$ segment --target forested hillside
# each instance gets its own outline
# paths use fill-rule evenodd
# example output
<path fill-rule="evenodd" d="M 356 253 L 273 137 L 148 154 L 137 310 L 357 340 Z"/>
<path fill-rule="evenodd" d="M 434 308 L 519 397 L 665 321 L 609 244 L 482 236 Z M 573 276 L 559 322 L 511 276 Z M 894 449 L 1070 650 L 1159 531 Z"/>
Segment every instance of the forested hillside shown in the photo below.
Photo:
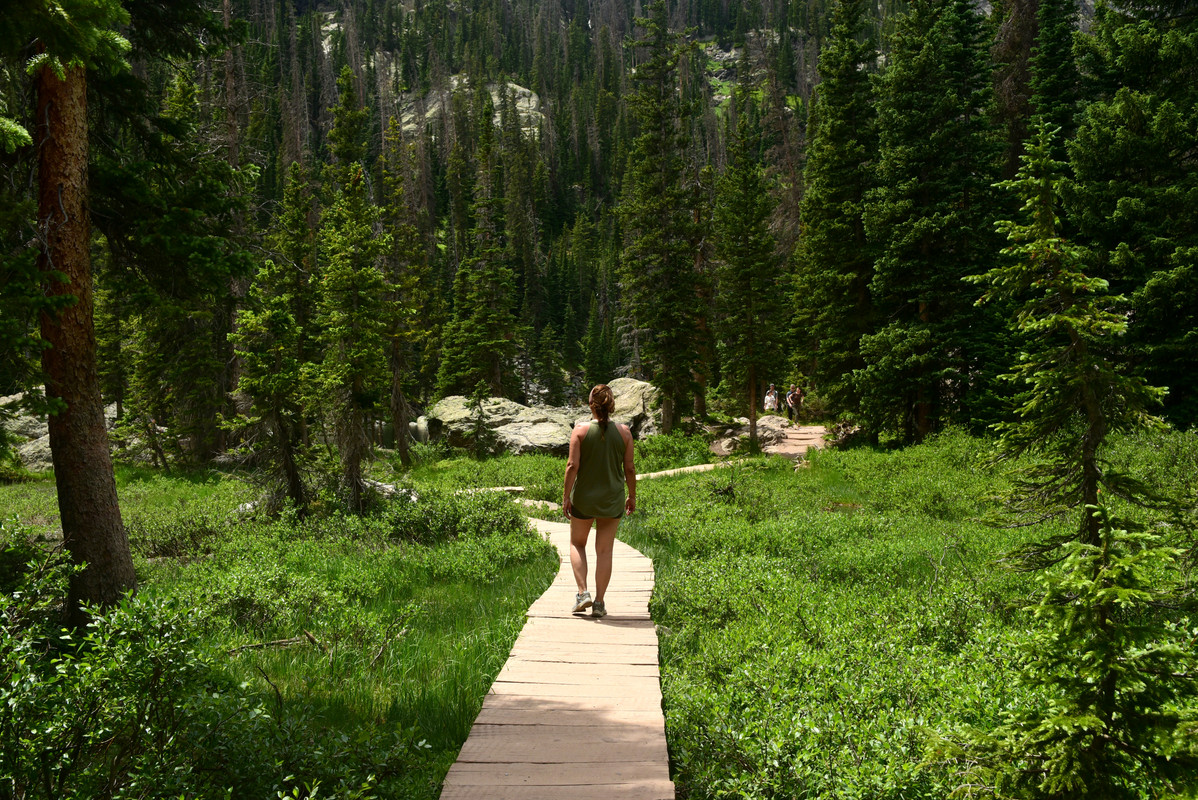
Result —
<path fill-rule="evenodd" d="M 399 427 L 436 396 L 479 392 L 560 404 L 582 386 L 621 374 L 643 376 L 662 388 L 666 428 L 711 404 L 743 414 L 769 383 L 799 382 L 835 416 L 851 416 L 870 432 L 917 440 L 951 421 L 979 429 L 1004 417 L 1016 387 L 1004 380 L 1023 347 L 1010 300 L 977 304 L 984 290 L 965 277 L 986 273 L 1013 257 L 995 223 L 1022 219 L 1011 177 L 1036 126 L 1059 129 L 1053 147 L 1059 239 L 1075 249 L 1089 288 L 1124 324 L 1092 343 L 1122 371 L 1167 389 L 1163 414 L 1184 427 L 1194 421 L 1198 277 L 1198 7 L 1189 0 L 1104 4 L 1082 11 L 1070 0 L 1011 0 L 983 9 L 963 0 L 915 0 L 910 3 L 687 0 L 646 5 L 597 0 L 448 2 L 231 0 L 164 4 L 132 0 L 63 6 L 96 22 L 100 45 L 81 45 L 23 2 L 3 4 L 0 396 L 42 386 L 44 277 L 59 266 L 37 260 L 47 229 L 39 212 L 37 81 L 43 58 L 87 66 L 87 189 L 99 383 L 127 425 L 169 457 L 202 463 L 269 430 L 281 465 L 319 429 L 335 435 L 348 470 L 383 422 Z"/>

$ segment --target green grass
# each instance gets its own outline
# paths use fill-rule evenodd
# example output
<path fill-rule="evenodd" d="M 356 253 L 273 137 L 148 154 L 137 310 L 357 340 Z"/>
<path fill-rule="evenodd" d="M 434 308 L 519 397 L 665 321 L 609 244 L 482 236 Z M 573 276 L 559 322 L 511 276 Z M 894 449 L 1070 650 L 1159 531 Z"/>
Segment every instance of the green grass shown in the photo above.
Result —
<path fill-rule="evenodd" d="M 1007 474 L 989 464 L 989 443 L 952 432 L 921 446 L 890 452 L 865 449 L 813 454 L 808 466 L 797 470 L 780 459 L 761 459 L 709 473 L 645 482 L 639 493 L 638 513 L 621 525 L 620 537 L 654 558 L 657 582 L 650 610 L 659 626 L 664 703 L 671 759 L 681 794 L 690 798 L 943 798 L 955 785 L 953 775 L 923 762 L 931 734 L 967 725 L 992 726 L 1008 703 L 1036 701 L 1010 688 L 1014 655 L 1029 622 L 1023 607 L 1035 588 L 1030 577 L 1002 566 L 1004 553 L 1051 528 L 997 528 L 986 523 L 1011 485 Z M 1156 446 L 1189 464 L 1198 449 L 1175 433 Z M 1142 469 L 1147 446 L 1116 447 L 1133 469 Z M 1171 479 L 1178 487 L 1193 479 Z"/>
<path fill-rule="evenodd" d="M 966 725 L 992 726 L 1003 706 L 1037 700 L 1011 688 L 1013 653 L 1023 640 L 1033 582 L 1000 560 L 1012 548 L 1060 527 L 993 527 L 1011 477 L 990 462 L 990 442 L 950 432 L 916 448 L 813 453 L 800 469 L 782 458 L 758 458 L 711 472 L 645 481 L 638 488 L 638 511 L 621 525 L 620 536 L 654 559 L 658 581 L 650 608 L 659 626 L 663 692 L 672 767 L 683 797 L 942 798 L 955 786 L 953 776 L 923 762 L 929 736 Z M 504 495 L 459 493 L 459 489 L 495 485 L 526 485 L 529 496 L 558 501 L 565 460 L 538 455 L 477 460 L 428 452 L 407 476 L 376 464 L 375 477 L 414 486 L 420 499 L 394 501 L 372 517 L 260 520 L 236 511 L 255 491 L 232 475 L 213 472 L 165 475 L 143 468 L 119 467 L 118 488 L 142 583 L 141 601 L 181 607 L 186 630 L 217 670 L 209 712 L 221 720 L 206 755 L 229 765 L 223 781 L 269 796 L 321 780 L 321 796 L 433 798 L 533 602 L 558 566 L 553 548 L 528 532 L 520 512 Z M 1167 431 L 1117 438 L 1108 452 L 1113 465 L 1192 503 L 1198 483 L 1198 434 Z M 54 526 L 54 481 L 0 485 L 0 510 L 47 528 Z M 648 472 L 708 460 L 702 439 L 657 437 L 637 444 L 638 472 Z M 308 630 L 318 642 L 229 652 L 243 645 L 301 636 Z M 1167 515 L 1139 510 L 1143 523 L 1175 525 Z"/>
<path fill-rule="evenodd" d="M 464 456 L 458 456 L 416 464 L 407 477 L 415 486 L 432 486 L 445 490 L 505 486 L 525 486 L 524 498 L 560 502 L 566 462 L 566 458 L 535 454 L 517 456 L 505 455 L 480 460 Z"/>
<path fill-rule="evenodd" d="M 234 477 L 215 473 L 162 475 L 149 470 L 121 468 L 117 485 L 141 583 L 137 604 L 180 610 L 185 634 L 211 664 L 212 697 L 178 711 L 203 719 L 230 705 L 242 710 L 221 719 L 206 751 L 187 755 L 191 763 L 227 762 L 216 782 L 233 789 L 233 796 L 265 796 L 321 781 L 321 796 L 358 796 L 363 780 L 381 797 L 433 798 L 470 729 L 485 694 L 524 623 L 526 610 L 548 585 L 559 564 L 555 549 L 529 529 L 521 511 L 504 495 L 459 495 L 424 485 L 416 502 L 400 498 L 369 518 L 331 516 L 300 521 L 256 519 L 237 511 L 255 492 Z M 0 487 L 5 510 L 33 518 L 54 498 L 52 480 Z M 308 631 L 318 642 L 237 650 L 245 645 L 305 636 Z"/>

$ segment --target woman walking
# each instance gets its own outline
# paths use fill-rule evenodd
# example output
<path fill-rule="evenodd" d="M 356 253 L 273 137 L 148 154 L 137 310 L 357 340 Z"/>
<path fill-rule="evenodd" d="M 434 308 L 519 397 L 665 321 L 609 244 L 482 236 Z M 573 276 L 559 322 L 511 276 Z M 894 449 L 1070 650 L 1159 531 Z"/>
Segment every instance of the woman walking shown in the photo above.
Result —
<path fill-rule="evenodd" d="M 608 385 L 600 384 L 591 390 L 588 402 L 593 418 L 589 424 L 576 426 L 571 434 L 562 505 L 571 525 L 571 564 L 578 589 L 572 612 L 579 613 L 591 608 L 592 617 L 601 618 L 606 615 L 604 597 L 611 575 L 614 540 L 621 516 L 635 510 L 636 477 L 633 456 L 633 439 L 627 425 L 609 422 L 615 406 L 614 396 Z M 587 567 L 586 546 L 593 521 L 596 529 L 596 591 L 593 601 L 587 586 Z"/>

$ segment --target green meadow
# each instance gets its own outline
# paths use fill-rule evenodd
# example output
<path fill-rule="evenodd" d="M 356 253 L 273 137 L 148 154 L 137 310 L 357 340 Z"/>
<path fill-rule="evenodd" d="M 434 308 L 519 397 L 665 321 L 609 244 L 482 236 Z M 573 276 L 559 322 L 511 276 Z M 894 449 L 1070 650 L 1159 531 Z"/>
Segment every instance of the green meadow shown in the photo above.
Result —
<path fill-rule="evenodd" d="M 69 638 L 56 625 L 67 566 L 53 551 L 54 485 L 51 478 L 0 486 L 3 517 L 4 710 L 0 710 L 0 758 L 35 797 L 251 797 L 434 798 L 522 624 L 526 607 L 547 587 L 559 560 L 505 493 L 459 491 L 488 486 L 522 486 L 533 499 L 558 500 L 564 459 L 507 456 L 481 461 L 428 449 L 404 476 L 378 461 L 372 474 L 405 490 L 392 500 L 377 499 L 369 515 L 260 518 L 247 508 L 256 490 L 232 473 L 163 474 L 134 466 L 118 469 L 118 487 L 141 582 L 136 598 L 99 617 L 88 636 Z M 1035 688 L 1015 684 L 1015 658 L 1029 628 L 1036 581 L 1007 554 L 1074 522 L 1021 525 L 1001 513 L 1011 465 L 993 463 L 989 441 L 952 431 L 916 447 L 817 452 L 800 465 L 761 456 L 700 473 L 641 482 L 637 512 L 623 523 L 619 535 L 654 559 L 658 580 L 650 608 L 659 629 L 662 682 L 672 773 L 683 798 L 946 798 L 958 785 L 955 771 L 929 756 L 931 741 L 966 727 L 988 729 L 1006 708 L 1040 702 Z M 1198 436 L 1168 431 L 1118 439 L 1110 448 L 1114 464 L 1180 496 L 1195 497 Z M 706 460 L 699 440 L 663 436 L 638 446 L 641 472 Z M 1170 530 L 1166 514 L 1129 508 L 1122 511 L 1149 527 Z"/>

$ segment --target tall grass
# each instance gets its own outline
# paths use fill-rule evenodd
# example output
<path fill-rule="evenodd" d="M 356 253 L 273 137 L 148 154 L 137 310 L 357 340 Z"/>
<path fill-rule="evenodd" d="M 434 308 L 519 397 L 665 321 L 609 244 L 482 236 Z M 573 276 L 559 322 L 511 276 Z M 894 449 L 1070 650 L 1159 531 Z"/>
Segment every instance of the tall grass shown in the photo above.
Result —
<path fill-rule="evenodd" d="M 164 768 L 172 774 L 173 796 L 286 796 L 433 798 L 467 734 L 489 686 L 506 659 L 532 601 L 544 591 L 559 565 L 555 549 L 532 531 L 516 506 L 505 495 L 461 495 L 424 486 L 416 498 L 400 497 L 372 516 L 259 519 L 238 508 L 253 496 L 247 486 L 225 475 L 165 476 L 142 470 L 122 471 L 119 490 L 141 583 L 135 607 L 106 637 L 117 646 L 171 629 L 180 655 L 196 663 L 178 696 L 162 695 L 178 724 L 207 731 L 184 750 L 160 747 L 161 757 L 141 756 L 122 779 L 136 784 Z M 40 498 L 24 484 L 0 488 L 7 510 L 24 511 Z M 105 751 L 95 751 L 96 763 L 79 756 L 67 789 L 102 771 Z M 151 702 L 130 690 L 106 689 L 114 709 Z M 115 735 L 108 752 L 141 746 L 132 734 Z M 32 693 L 17 698 L 29 708 L 54 692 Z M 85 661 L 76 674 L 93 674 L 96 667 Z"/>
<path fill-rule="evenodd" d="M 1031 534 L 1028 530 L 992 528 L 981 521 L 1007 487 L 1005 475 L 987 464 L 987 444 L 962 434 L 948 434 L 927 445 L 896 452 L 860 451 L 813 453 L 808 467 L 798 469 L 779 459 L 764 459 L 710 473 L 644 483 L 637 513 L 621 527 L 620 536 L 654 557 L 658 581 L 650 608 L 660 628 L 663 691 L 671 756 L 681 793 L 690 798 L 940 798 L 952 788 L 952 776 L 921 766 L 925 736 L 935 727 L 966 721 L 985 724 L 1013 697 L 1008 685 L 1012 655 L 1021 635 L 1017 607 L 1032 588 L 1029 578 L 1000 567 L 1001 556 Z"/>

